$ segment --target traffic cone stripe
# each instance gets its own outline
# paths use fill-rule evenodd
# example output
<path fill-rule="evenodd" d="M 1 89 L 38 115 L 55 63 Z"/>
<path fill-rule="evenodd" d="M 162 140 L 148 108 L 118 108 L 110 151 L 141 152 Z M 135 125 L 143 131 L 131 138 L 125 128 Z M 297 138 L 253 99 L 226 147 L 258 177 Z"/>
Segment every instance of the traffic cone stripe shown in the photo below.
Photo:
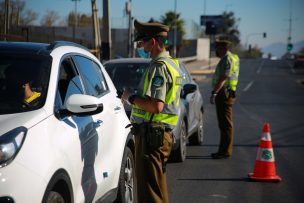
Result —
<path fill-rule="evenodd" d="M 262 140 L 267 141 L 271 141 L 271 137 L 269 131 L 268 133 L 264 132 L 262 135 L 261 141 Z"/>
<path fill-rule="evenodd" d="M 258 147 L 265 148 L 272 148 L 272 142 L 266 141 L 261 140 L 260 142 L 260 146 Z"/>
<path fill-rule="evenodd" d="M 256 160 L 268 162 L 274 162 L 275 160 L 274 156 L 273 149 L 265 148 L 259 148 L 258 151 L 257 155 Z"/>

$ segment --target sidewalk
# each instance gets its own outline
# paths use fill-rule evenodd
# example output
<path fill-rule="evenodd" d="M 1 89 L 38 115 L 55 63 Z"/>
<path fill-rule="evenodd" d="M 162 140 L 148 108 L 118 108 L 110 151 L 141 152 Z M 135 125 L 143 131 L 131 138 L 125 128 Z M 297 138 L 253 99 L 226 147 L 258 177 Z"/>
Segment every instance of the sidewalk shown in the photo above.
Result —
<path fill-rule="evenodd" d="M 198 60 L 185 63 L 186 68 L 187 68 L 191 75 L 192 74 L 213 74 L 216 66 L 219 61 L 219 58 L 210 58 L 210 62 L 209 60 Z M 210 69 L 209 67 L 210 65 Z"/>

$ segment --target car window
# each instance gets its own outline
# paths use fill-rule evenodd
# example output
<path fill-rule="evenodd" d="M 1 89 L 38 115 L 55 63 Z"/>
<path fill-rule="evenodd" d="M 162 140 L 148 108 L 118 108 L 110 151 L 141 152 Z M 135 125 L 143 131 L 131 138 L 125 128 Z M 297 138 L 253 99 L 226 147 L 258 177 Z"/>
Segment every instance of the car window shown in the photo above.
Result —
<path fill-rule="evenodd" d="M 16 113 L 35 110 L 40 108 L 44 105 L 47 93 L 47 88 L 48 86 L 52 59 L 50 56 L 42 55 L 18 54 L 12 53 L 0 53 L 0 114 Z"/>
<path fill-rule="evenodd" d="M 183 83 L 183 84 L 190 83 L 191 82 L 191 78 L 185 66 L 181 63 L 180 62 L 180 67 L 182 71 Z"/>
<path fill-rule="evenodd" d="M 126 87 L 133 89 L 137 89 L 137 88 L 142 77 L 149 66 L 149 63 L 109 63 L 104 65 L 106 70 L 108 73 L 117 89 L 122 89 Z"/>
<path fill-rule="evenodd" d="M 108 87 L 104 77 L 102 73 L 101 69 L 98 64 L 91 60 L 85 57 L 79 56 L 74 56 L 75 60 L 77 64 L 77 67 L 83 80 L 85 88 L 87 92 L 87 94 L 97 97 L 101 97 L 103 95 L 108 92 Z"/>
<path fill-rule="evenodd" d="M 79 76 L 77 73 L 76 69 L 72 60 L 70 57 L 68 57 L 61 61 L 59 72 L 58 89 L 58 90 L 61 102 L 62 102 L 63 106 L 68 97 L 73 94 L 84 94 L 84 93 Z"/>

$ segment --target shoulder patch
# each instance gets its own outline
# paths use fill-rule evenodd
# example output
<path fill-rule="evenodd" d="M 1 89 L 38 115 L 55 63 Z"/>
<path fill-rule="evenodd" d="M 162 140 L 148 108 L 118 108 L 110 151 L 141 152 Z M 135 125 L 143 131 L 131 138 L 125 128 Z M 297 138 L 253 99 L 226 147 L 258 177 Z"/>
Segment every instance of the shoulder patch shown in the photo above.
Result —
<path fill-rule="evenodd" d="M 152 85 L 156 87 L 161 87 L 164 83 L 164 78 L 161 76 L 155 76 L 152 81 Z"/>

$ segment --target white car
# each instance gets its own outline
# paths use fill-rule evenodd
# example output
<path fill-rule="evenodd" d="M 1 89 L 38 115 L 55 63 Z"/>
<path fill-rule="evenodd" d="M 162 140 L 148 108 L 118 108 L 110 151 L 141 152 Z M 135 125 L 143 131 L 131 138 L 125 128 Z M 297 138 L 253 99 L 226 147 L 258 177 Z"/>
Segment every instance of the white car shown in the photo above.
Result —
<path fill-rule="evenodd" d="M 0 198 L 0 202 L 36 203 L 43 202 L 114 202 L 136 202 L 136 189 L 134 167 L 134 137 L 125 126 L 129 124 L 123 105 L 117 95 L 116 90 L 110 78 L 99 61 L 90 52 L 80 45 L 68 42 L 56 42 L 49 44 L 18 42 L 0 42 Z"/>

